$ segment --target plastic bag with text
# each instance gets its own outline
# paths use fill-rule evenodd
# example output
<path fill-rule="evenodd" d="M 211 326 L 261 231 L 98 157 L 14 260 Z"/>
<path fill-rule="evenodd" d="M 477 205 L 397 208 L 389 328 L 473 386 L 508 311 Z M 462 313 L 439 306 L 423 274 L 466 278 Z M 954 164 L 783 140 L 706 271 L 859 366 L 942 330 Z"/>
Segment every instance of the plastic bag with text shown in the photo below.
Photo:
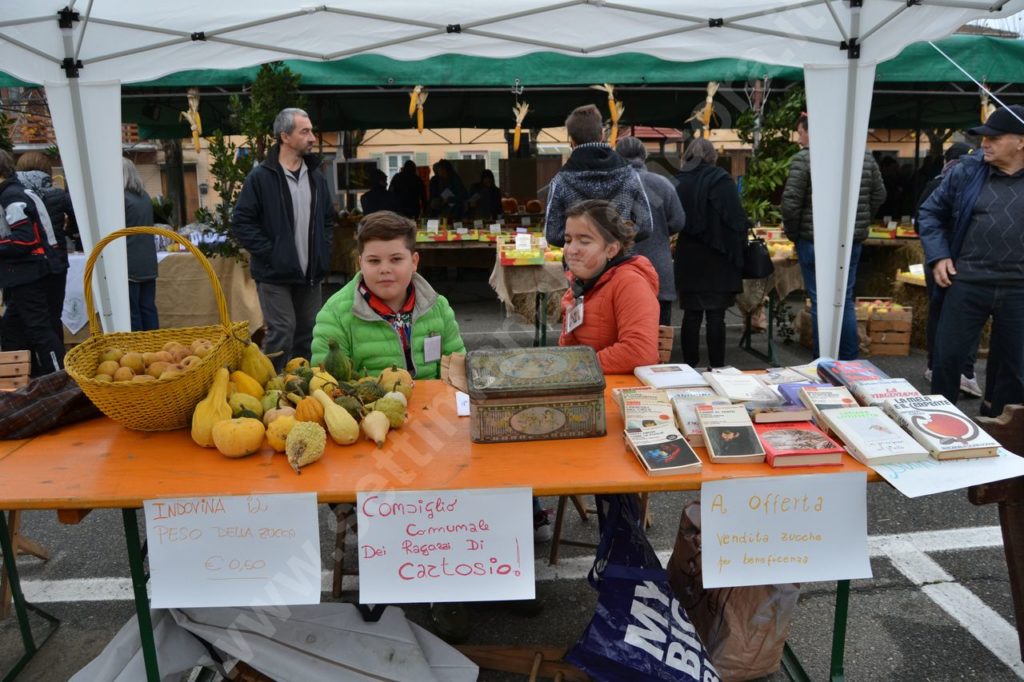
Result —
<path fill-rule="evenodd" d="M 674 549 L 668 567 L 669 580 L 675 596 L 680 599 L 707 648 L 713 663 L 724 681 L 737 682 L 771 675 L 778 669 L 800 592 L 798 584 L 786 584 L 710 589 L 703 588 L 701 570 L 700 505 L 696 501 L 684 508 Z"/>
<path fill-rule="evenodd" d="M 595 563 L 588 577 L 599 593 L 595 613 L 580 639 L 565 658 L 596 680 L 609 682 L 649 680 L 670 681 L 718 682 L 719 678 L 691 622 L 667 583 L 666 574 L 651 547 L 641 524 L 637 498 L 632 495 L 598 496 L 598 503 L 602 532 Z"/>

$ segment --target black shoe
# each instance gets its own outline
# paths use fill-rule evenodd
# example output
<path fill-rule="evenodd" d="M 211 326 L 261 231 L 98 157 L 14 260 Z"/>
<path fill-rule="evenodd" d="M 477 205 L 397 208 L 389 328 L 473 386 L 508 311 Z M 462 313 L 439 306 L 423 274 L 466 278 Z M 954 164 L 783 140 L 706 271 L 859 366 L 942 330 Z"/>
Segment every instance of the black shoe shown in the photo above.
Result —
<path fill-rule="evenodd" d="M 464 642 L 469 638 L 470 630 L 470 623 L 469 614 L 465 604 L 456 602 L 448 603 L 432 603 L 430 607 L 430 614 L 436 634 L 449 644 L 459 644 Z"/>

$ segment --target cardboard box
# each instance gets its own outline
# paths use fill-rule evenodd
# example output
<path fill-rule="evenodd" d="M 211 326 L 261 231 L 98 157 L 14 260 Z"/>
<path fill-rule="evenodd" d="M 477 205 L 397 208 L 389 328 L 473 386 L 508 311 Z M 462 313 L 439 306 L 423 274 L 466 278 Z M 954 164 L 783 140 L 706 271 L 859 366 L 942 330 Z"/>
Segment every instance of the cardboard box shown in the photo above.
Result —
<path fill-rule="evenodd" d="M 606 433 L 604 392 L 605 380 L 593 348 L 584 346 L 473 350 L 467 354 L 465 364 L 468 391 L 470 398 L 471 440 L 483 443 L 579 438 L 601 436 Z"/>

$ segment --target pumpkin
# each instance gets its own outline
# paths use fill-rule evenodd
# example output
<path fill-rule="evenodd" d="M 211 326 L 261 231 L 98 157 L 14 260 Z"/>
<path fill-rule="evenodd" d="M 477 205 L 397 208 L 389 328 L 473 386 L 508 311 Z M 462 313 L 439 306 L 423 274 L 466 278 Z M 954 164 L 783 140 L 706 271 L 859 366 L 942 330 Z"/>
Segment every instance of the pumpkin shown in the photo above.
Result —
<path fill-rule="evenodd" d="M 506 198 L 502 198 L 501 202 L 502 212 L 506 214 L 518 213 L 518 202 L 515 198 L 507 197 Z"/>
<path fill-rule="evenodd" d="M 526 204 L 526 212 L 532 214 L 536 214 L 543 213 L 543 206 L 539 200 L 535 199 L 530 199 Z"/>
<path fill-rule="evenodd" d="M 313 397 L 307 396 L 302 399 L 295 408 L 295 418 L 298 421 L 311 422 L 323 424 L 324 409 L 320 402 Z"/>
<path fill-rule="evenodd" d="M 265 428 L 262 422 L 258 419 L 244 417 L 220 421 L 213 425 L 212 436 L 215 447 L 224 455 L 230 457 L 241 457 L 255 453 L 261 449 L 265 433 Z"/>

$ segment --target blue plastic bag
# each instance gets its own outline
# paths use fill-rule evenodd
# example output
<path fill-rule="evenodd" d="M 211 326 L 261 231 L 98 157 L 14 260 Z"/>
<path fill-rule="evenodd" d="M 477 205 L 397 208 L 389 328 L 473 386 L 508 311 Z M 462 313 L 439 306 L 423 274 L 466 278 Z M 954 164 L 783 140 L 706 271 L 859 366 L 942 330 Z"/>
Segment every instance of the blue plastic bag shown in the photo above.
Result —
<path fill-rule="evenodd" d="M 565 658 L 598 681 L 615 682 L 636 682 L 640 680 L 653 680 L 669 682 L 719 682 L 720 678 L 711 663 L 694 627 L 669 586 L 667 576 L 646 536 L 639 513 L 639 503 L 635 495 L 598 496 L 598 508 L 602 531 L 596 558 L 588 580 L 600 592 L 595 613 L 580 639 Z"/>

